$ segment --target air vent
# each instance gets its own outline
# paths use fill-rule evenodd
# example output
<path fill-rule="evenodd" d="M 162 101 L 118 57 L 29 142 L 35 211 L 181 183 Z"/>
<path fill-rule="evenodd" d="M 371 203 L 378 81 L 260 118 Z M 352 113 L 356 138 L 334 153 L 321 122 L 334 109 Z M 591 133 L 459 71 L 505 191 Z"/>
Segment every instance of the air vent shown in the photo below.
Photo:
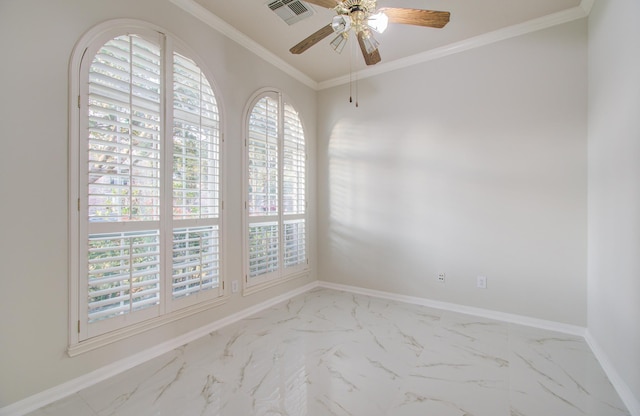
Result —
<path fill-rule="evenodd" d="M 300 0 L 273 0 L 268 2 L 267 3 L 268 7 L 273 11 L 288 24 L 291 25 L 313 15 L 313 9 Z"/>

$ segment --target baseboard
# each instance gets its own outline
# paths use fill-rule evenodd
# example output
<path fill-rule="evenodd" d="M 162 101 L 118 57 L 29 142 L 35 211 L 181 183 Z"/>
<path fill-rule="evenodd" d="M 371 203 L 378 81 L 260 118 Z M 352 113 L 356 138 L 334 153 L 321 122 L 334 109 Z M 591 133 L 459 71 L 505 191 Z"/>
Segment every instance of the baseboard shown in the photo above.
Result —
<path fill-rule="evenodd" d="M 586 330 L 584 327 L 545 320 L 519 315 L 506 313 L 492 310 L 433 300 L 425 298 L 416 297 L 381 291 L 323 281 L 319 281 L 319 286 L 321 287 L 344 291 L 375 297 L 424 306 L 498 320 L 505 322 L 517 324 L 569 334 L 584 337 Z"/>
<path fill-rule="evenodd" d="M 121 373 L 147 361 L 194 341 L 210 333 L 289 299 L 318 287 L 318 282 L 314 281 L 308 284 L 270 299 L 218 320 L 207 325 L 121 360 L 115 362 L 106 366 L 14 403 L 0 409 L 0 416 L 16 416 L 23 415 L 76 393 L 81 390 Z"/>
<path fill-rule="evenodd" d="M 625 405 L 632 416 L 640 416 L 640 399 L 635 397 L 628 385 L 624 382 L 606 354 L 599 344 L 594 338 L 590 331 L 587 329 L 585 336 L 585 340 L 591 349 L 617 392 Z"/>

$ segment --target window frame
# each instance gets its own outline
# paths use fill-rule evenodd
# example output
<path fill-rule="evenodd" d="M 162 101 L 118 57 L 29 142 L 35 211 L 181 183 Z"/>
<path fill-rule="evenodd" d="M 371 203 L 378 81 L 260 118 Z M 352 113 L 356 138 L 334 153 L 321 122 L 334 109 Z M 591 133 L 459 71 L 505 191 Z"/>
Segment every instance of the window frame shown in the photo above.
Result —
<path fill-rule="evenodd" d="M 295 279 L 308 276 L 310 272 L 309 219 L 309 153 L 308 142 L 304 120 L 298 109 L 291 99 L 279 89 L 270 87 L 260 89 L 253 94 L 245 107 L 243 123 L 243 213 L 243 285 L 242 292 L 245 296 L 283 283 Z M 278 213 L 275 221 L 278 225 L 279 235 L 279 241 L 278 270 L 258 277 L 249 278 L 250 272 L 249 257 L 250 253 L 249 244 L 249 236 L 251 219 L 260 217 L 250 215 L 249 204 L 249 142 L 250 120 L 254 107 L 266 96 L 278 101 Z M 285 105 L 291 106 L 297 113 L 298 119 L 302 128 L 304 140 L 304 170 L 305 174 L 304 191 L 304 214 L 285 214 L 283 201 L 284 143 L 285 128 L 284 130 Z M 284 227 L 287 217 L 304 220 L 305 232 L 304 240 L 305 248 L 305 261 L 301 264 L 289 268 L 285 268 L 285 260 Z M 269 216 L 264 216 L 265 221 Z"/>
<path fill-rule="evenodd" d="M 211 74 L 197 54 L 175 36 L 155 25 L 133 19 L 116 19 L 101 23 L 85 33 L 76 44 L 72 53 L 69 66 L 69 158 L 68 163 L 69 185 L 69 239 L 69 332 L 67 354 L 74 356 L 225 303 L 230 296 L 226 287 L 225 257 L 226 244 L 224 199 L 225 201 L 225 127 L 223 106 L 220 93 Z M 164 235 L 160 236 L 161 251 L 167 258 L 160 267 L 159 298 L 158 313 L 137 319 L 132 323 L 114 323 L 112 328 L 98 335 L 91 335 L 88 329 L 88 315 L 85 308 L 87 291 L 80 288 L 87 280 L 83 275 L 81 260 L 87 247 L 88 232 L 82 231 L 88 227 L 89 220 L 85 217 L 87 190 L 82 187 L 87 184 L 86 155 L 82 155 L 84 137 L 82 133 L 87 126 L 86 105 L 82 98 L 87 96 L 89 68 L 98 50 L 107 42 L 117 37 L 132 34 L 157 38 L 161 53 L 160 141 L 162 147 L 168 149 L 161 151 L 160 160 L 164 174 L 173 172 L 173 75 L 174 52 L 193 61 L 204 75 L 214 94 L 218 117 L 218 214 L 215 221 L 218 231 L 218 287 L 205 295 L 198 294 L 187 299 L 171 299 L 172 271 L 166 265 L 171 263 L 174 228 L 182 228 L 180 220 L 174 220 L 172 212 L 172 179 L 165 179 L 160 184 L 160 193 L 165 195 L 158 230 L 164 230 Z"/>

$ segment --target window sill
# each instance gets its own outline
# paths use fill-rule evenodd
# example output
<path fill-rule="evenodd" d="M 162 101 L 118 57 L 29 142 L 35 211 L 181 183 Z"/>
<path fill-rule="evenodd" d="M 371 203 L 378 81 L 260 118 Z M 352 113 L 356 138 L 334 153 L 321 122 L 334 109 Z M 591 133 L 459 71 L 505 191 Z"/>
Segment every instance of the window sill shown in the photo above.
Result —
<path fill-rule="evenodd" d="M 221 305 L 227 302 L 230 296 L 224 295 L 211 300 L 200 303 L 151 319 L 111 332 L 69 345 L 67 353 L 71 358 L 79 355 L 102 347 L 107 345 L 139 334 L 144 332 L 178 320 Z"/>
<path fill-rule="evenodd" d="M 304 269 L 279 278 L 266 281 L 249 286 L 244 286 L 242 293 L 243 296 L 247 296 L 267 289 L 284 283 L 289 281 L 303 277 L 308 277 L 310 271 L 308 267 Z"/>

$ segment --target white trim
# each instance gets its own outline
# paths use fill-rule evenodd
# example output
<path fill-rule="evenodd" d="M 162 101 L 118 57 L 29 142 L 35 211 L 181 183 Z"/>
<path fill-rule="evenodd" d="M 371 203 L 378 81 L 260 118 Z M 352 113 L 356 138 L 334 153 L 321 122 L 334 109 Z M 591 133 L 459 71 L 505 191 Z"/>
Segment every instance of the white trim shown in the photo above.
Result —
<path fill-rule="evenodd" d="M 98 335 L 68 346 L 67 351 L 68 357 L 73 357 L 130 337 L 140 334 L 144 332 L 201 312 L 223 305 L 230 299 L 230 295 L 221 295 L 221 296 L 197 303 L 150 319 L 143 320 L 135 324 L 125 326 L 113 331 Z"/>
<path fill-rule="evenodd" d="M 631 416 L 640 416 L 640 400 L 636 398 L 630 388 L 620 376 L 612 364 L 607 355 L 593 336 L 591 332 L 587 328 L 585 336 L 585 340 L 593 352 L 604 371 L 630 413 Z"/>
<path fill-rule="evenodd" d="M 578 6 L 487 33 L 404 58 L 376 65 L 358 72 L 357 75 L 358 79 L 363 79 L 448 56 L 454 54 L 551 27 L 583 18 L 588 16 L 595 0 L 582 0 Z M 254 41 L 193 0 L 169 0 L 174 4 L 242 46 L 304 84 L 317 91 L 345 84 L 349 82 L 350 77 L 347 75 L 319 82 L 315 81 Z"/>
<path fill-rule="evenodd" d="M 548 330 L 584 337 L 586 328 L 579 326 L 539 319 L 521 315 L 512 314 L 481 308 L 467 306 L 459 304 L 437 301 L 426 298 L 417 297 L 370 289 L 328 282 L 324 281 L 319 281 L 319 287 L 349 292 L 374 297 L 397 301 L 412 304 L 430 307 L 443 310 L 456 312 L 495 320 Z"/>
<path fill-rule="evenodd" d="M 581 0 L 581 2 L 579 6 L 578 7 L 582 8 L 585 14 L 585 16 L 588 16 L 590 13 L 593 6 L 595 0 Z"/>
<path fill-rule="evenodd" d="M 315 90 L 318 90 L 318 83 L 259 44 L 221 19 L 210 11 L 193 0 L 169 0 L 180 8 L 189 13 L 220 33 L 244 47 L 253 53 L 302 83 Z"/>
<path fill-rule="evenodd" d="M 595 0 L 582 0 L 582 4 L 576 7 L 507 27 L 473 37 L 414 55 L 366 68 L 357 73 L 357 79 L 363 79 L 408 67 L 491 44 L 504 40 L 516 37 L 586 17 L 588 13 L 589 6 L 582 7 L 583 3 L 587 4 Z M 318 83 L 318 91 L 348 83 L 350 79 L 350 75 L 347 75 Z"/>
<path fill-rule="evenodd" d="M 23 415 L 71 395 L 159 356 L 196 340 L 213 332 L 287 300 L 317 287 L 319 282 L 315 281 L 310 283 L 220 319 L 204 326 L 118 361 L 39 393 L 0 409 L 0 416 Z"/>
<path fill-rule="evenodd" d="M 247 285 L 245 281 L 242 291 L 242 296 L 247 296 L 252 295 L 256 293 L 282 284 L 289 281 L 301 278 L 309 278 L 309 270 L 310 269 L 306 268 L 296 273 L 293 273 L 285 275 L 281 277 L 274 278 L 267 280 L 251 285 Z"/>

